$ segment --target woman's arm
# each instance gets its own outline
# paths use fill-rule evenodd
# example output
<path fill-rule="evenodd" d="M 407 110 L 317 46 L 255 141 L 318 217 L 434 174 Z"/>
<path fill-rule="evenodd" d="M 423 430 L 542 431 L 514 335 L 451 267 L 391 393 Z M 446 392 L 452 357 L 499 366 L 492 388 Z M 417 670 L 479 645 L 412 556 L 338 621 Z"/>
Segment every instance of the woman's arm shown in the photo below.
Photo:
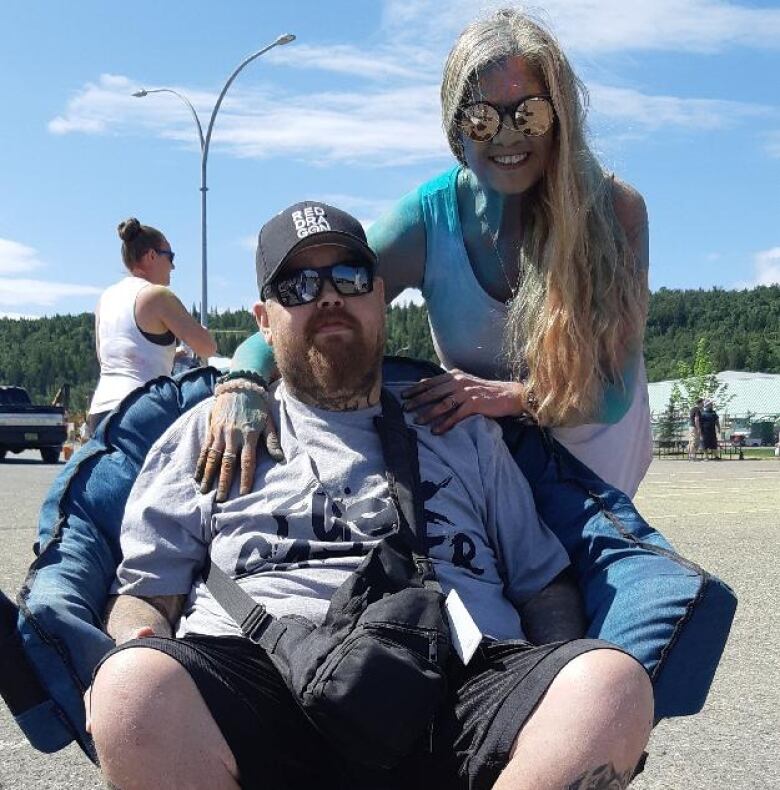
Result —
<path fill-rule="evenodd" d="M 140 292 L 136 300 L 136 321 L 141 329 L 154 332 L 160 330 L 153 327 L 158 322 L 164 327 L 164 331 L 169 330 L 179 339 L 185 342 L 200 357 L 207 358 L 216 354 L 217 346 L 211 334 L 192 317 L 178 298 L 166 286 L 150 285 Z"/>
<path fill-rule="evenodd" d="M 626 236 L 630 248 L 637 262 L 640 276 L 647 277 L 649 266 L 649 226 L 646 205 L 642 195 L 630 185 L 618 180 L 613 180 L 613 203 L 616 217 Z M 637 377 L 642 360 L 643 350 L 635 347 L 630 350 L 623 364 L 622 381 L 611 383 L 605 388 L 599 413 L 595 418 L 596 422 L 614 424 L 624 417 L 633 402 Z"/>
<path fill-rule="evenodd" d="M 630 185 L 616 179 L 613 183 L 613 203 L 616 217 L 626 236 L 630 248 L 639 264 L 638 268 L 647 275 L 649 267 L 649 225 L 646 204 L 641 194 Z"/>
<path fill-rule="evenodd" d="M 370 226 L 367 232 L 368 243 L 379 258 L 378 273 L 384 280 L 386 302 L 390 302 L 406 288 L 421 288 L 425 271 L 426 253 L 426 234 L 424 218 L 417 190 L 406 195 L 391 209 Z"/>
<path fill-rule="evenodd" d="M 262 333 L 258 331 L 240 344 L 235 351 L 231 361 L 230 371 L 240 371 L 244 370 L 256 372 L 268 381 L 271 381 L 277 377 L 276 365 L 273 350 L 266 341 Z"/>

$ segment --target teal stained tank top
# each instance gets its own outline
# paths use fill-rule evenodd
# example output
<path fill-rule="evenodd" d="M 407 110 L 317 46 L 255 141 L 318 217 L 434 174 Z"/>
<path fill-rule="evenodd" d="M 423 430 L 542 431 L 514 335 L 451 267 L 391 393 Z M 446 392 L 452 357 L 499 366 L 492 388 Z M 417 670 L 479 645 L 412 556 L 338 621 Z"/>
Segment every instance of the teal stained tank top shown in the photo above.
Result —
<path fill-rule="evenodd" d="M 455 167 L 421 186 L 418 191 L 426 232 L 426 265 L 421 289 L 426 302 L 435 350 L 446 369 L 457 367 L 484 378 L 499 380 L 508 380 L 508 367 L 501 359 L 503 331 L 507 315 L 507 306 L 489 295 L 476 279 L 464 244 L 458 209 L 456 186 L 459 168 Z"/>
<path fill-rule="evenodd" d="M 509 367 L 502 357 L 503 332 L 508 312 L 506 304 L 491 297 L 476 279 L 465 247 L 457 202 L 457 180 L 460 167 L 455 167 L 419 187 L 418 193 L 426 231 L 426 260 L 421 289 L 426 302 L 435 350 L 445 368 L 458 368 L 483 378 L 498 380 L 509 380 Z M 553 429 L 553 435 L 581 460 L 611 484 L 633 496 L 650 463 L 652 447 L 646 373 L 642 354 L 637 354 L 627 361 L 624 373 L 624 385 L 605 388 L 598 423 Z"/>

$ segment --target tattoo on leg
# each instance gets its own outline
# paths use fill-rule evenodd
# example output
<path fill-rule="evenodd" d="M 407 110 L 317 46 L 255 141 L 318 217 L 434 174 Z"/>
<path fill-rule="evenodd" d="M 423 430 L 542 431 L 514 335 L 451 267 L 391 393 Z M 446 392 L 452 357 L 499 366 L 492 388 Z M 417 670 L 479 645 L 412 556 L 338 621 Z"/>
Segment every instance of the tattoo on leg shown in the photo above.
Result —
<path fill-rule="evenodd" d="M 566 790 L 624 790 L 628 785 L 634 773 L 632 769 L 627 770 L 621 774 L 617 772 L 612 764 L 608 763 L 588 771 L 572 783 L 568 785 Z"/>

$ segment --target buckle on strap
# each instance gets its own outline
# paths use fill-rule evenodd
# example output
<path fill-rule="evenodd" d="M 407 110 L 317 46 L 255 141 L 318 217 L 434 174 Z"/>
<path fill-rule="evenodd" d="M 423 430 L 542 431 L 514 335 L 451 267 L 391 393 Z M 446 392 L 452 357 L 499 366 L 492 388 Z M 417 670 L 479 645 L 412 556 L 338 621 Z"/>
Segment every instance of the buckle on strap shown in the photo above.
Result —
<path fill-rule="evenodd" d="M 267 611 L 265 606 L 257 604 L 249 613 L 240 624 L 242 632 L 254 643 L 259 643 L 268 626 L 273 622 L 273 618 Z"/>
<path fill-rule="evenodd" d="M 433 565 L 430 558 L 416 554 L 414 557 L 415 566 L 420 579 L 424 583 L 436 579 L 436 576 Z"/>

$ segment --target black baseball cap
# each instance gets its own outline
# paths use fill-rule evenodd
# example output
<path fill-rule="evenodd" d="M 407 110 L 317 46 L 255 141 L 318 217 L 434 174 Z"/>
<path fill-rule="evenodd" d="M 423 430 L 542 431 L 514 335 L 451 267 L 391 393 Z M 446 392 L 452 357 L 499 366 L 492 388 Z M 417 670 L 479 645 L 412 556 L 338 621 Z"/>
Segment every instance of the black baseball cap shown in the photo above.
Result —
<path fill-rule="evenodd" d="M 321 202 L 304 201 L 285 209 L 263 225 L 259 233 L 256 257 L 257 282 L 261 295 L 264 287 L 272 281 L 292 255 L 308 247 L 329 244 L 341 246 L 357 253 L 359 257 L 375 267 L 378 258 L 368 245 L 364 229 L 358 220 L 346 212 Z"/>

